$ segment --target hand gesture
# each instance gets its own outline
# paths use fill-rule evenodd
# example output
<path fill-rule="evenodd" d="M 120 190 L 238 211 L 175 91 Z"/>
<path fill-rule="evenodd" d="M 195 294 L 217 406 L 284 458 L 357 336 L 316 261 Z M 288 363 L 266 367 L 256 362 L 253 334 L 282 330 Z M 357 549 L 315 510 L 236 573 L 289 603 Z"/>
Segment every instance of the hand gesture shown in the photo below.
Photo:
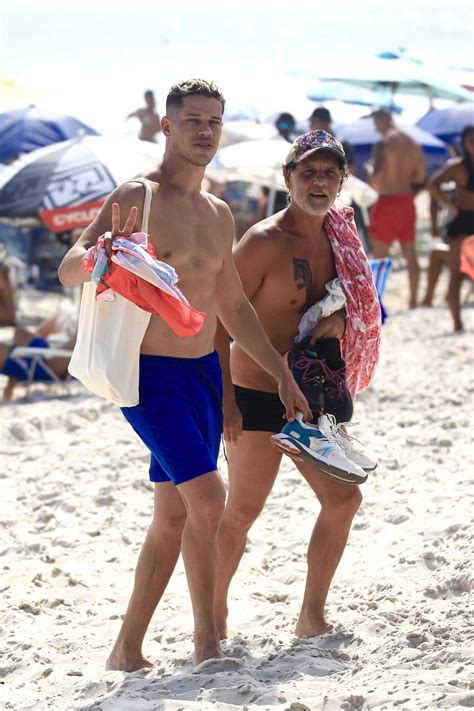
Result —
<path fill-rule="evenodd" d="M 123 229 L 121 229 L 120 205 L 117 203 L 112 203 L 112 229 L 110 233 L 108 233 L 104 240 L 105 248 L 109 257 L 112 255 L 112 242 L 115 237 L 129 237 L 132 233 L 136 220 L 138 212 L 138 208 L 135 206 L 132 207 L 127 218 Z"/>

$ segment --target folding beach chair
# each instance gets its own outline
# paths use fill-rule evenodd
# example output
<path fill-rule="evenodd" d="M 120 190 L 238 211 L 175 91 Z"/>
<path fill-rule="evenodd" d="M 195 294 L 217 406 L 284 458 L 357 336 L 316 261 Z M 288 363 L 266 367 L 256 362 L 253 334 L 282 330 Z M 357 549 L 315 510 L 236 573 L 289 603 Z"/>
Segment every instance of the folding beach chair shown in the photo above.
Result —
<path fill-rule="evenodd" d="M 67 383 L 71 381 L 72 377 L 67 373 L 63 380 L 50 368 L 48 360 L 61 357 L 70 359 L 72 355 L 72 350 L 52 346 L 46 348 L 31 346 L 17 346 L 9 353 L 9 358 L 16 362 L 23 370 L 27 372 L 27 379 L 20 383 L 27 388 L 27 393 L 31 385 L 37 382 L 41 382 L 47 384 L 55 384 L 67 389 Z M 39 379 L 35 376 L 38 365 L 49 376 L 50 380 Z"/>
<path fill-rule="evenodd" d="M 379 259 L 373 259 L 369 260 L 370 265 L 372 270 L 381 308 L 381 313 L 382 323 L 387 319 L 387 315 L 382 302 L 382 297 L 386 282 L 389 270 L 392 265 L 392 260 L 389 258 L 381 258 Z"/>

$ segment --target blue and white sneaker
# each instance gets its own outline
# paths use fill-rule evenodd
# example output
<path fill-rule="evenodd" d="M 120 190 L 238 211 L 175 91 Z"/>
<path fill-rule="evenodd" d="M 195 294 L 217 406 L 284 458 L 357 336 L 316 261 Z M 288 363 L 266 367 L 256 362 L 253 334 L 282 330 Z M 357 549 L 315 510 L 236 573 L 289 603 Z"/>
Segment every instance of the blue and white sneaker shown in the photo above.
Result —
<path fill-rule="evenodd" d="M 295 421 L 285 425 L 281 433 L 272 435 L 271 440 L 276 447 L 292 458 L 298 461 L 304 461 L 316 465 L 318 469 L 330 477 L 342 482 L 354 484 L 364 483 L 367 479 L 367 474 L 362 468 L 348 458 L 333 437 L 331 425 L 326 415 L 319 416 L 318 426 L 313 425 L 303 422 L 302 414 L 297 412 Z"/>

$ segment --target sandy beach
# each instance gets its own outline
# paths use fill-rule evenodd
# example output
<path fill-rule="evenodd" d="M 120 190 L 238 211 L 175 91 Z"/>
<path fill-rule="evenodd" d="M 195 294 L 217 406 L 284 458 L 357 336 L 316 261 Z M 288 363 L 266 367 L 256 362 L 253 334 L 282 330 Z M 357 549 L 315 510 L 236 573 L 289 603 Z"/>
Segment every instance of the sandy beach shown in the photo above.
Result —
<path fill-rule="evenodd" d="M 356 400 L 357 433 L 379 458 L 379 467 L 362 487 L 364 499 L 329 595 L 327 616 L 335 623 L 334 632 L 315 639 L 294 639 L 293 630 L 304 590 L 306 546 L 319 509 L 314 494 L 287 458 L 264 512 L 250 533 L 248 548 L 230 592 L 230 638 L 224 644 L 226 659 L 195 673 L 192 664 L 192 615 L 181 561 L 147 634 L 144 653 L 157 664 L 154 669 L 128 674 L 103 670 L 130 594 L 134 567 L 152 513 L 152 488 L 147 479 L 147 453 L 116 407 L 87 394 L 77 382 L 66 392 L 38 387 L 27 402 L 23 398 L 1 405 L 1 598 L 0 707 L 6 709 L 57 709 L 118 711 L 212 709 L 323 711 L 366 709 L 458 709 L 474 707 L 472 609 L 472 445 L 474 370 L 474 296 L 464 311 L 466 334 L 452 335 L 450 314 L 443 302 L 446 277 L 439 286 L 434 308 L 406 311 L 406 272 L 396 267 L 390 274 L 384 298 L 389 317 L 384 326 L 380 364 L 373 385 Z M 225 477 L 226 463 L 221 455 L 220 466 Z"/>

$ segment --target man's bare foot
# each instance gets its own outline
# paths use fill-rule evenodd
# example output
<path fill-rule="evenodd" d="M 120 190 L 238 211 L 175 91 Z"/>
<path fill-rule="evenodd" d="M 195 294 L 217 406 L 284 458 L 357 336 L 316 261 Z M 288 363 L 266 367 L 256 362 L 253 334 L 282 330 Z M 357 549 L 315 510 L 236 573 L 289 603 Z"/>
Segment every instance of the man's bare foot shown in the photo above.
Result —
<path fill-rule="evenodd" d="M 313 637 L 322 635 L 332 631 L 333 629 L 333 624 L 325 620 L 324 618 L 320 620 L 311 622 L 308 620 L 303 621 L 300 617 L 297 623 L 295 630 L 295 637 Z"/>
<path fill-rule="evenodd" d="M 417 308 L 418 306 L 417 300 L 411 299 L 409 303 L 409 309 L 412 310 Z"/>
<path fill-rule="evenodd" d="M 195 636 L 195 649 L 193 657 L 193 664 L 196 666 L 209 659 L 220 659 L 224 656 L 221 647 L 220 642 L 217 636 L 213 639 L 198 640 Z"/>
<path fill-rule="evenodd" d="M 432 301 L 425 298 L 421 303 L 421 306 L 426 307 L 431 307 L 432 305 Z"/>
<path fill-rule="evenodd" d="M 216 626 L 220 641 L 228 638 L 227 620 L 228 612 L 226 604 L 220 611 L 216 605 L 214 610 L 214 614 Z"/>
<path fill-rule="evenodd" d="M 154 665 L 139 652 L 135 652 L 127 651 L 114 647 L 106 663 L 106 670 L 115 670 L 127 672 L 132 672 L 144 668 L 152 668 Z"/>

